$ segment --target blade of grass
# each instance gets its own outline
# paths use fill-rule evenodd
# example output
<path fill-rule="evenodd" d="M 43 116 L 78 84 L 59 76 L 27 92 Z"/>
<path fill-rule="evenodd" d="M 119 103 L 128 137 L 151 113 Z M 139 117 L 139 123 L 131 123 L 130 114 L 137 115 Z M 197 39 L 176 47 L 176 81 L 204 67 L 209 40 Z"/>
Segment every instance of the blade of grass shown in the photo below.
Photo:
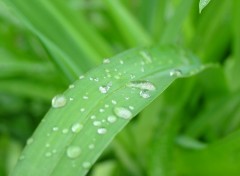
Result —
<path fill-rule="evenodd" d="M 17 175 L 33 175 L 37 176 L 42 175 L 48 176 L 75 175 L 85 175 L 96 160 L 118 132 L 138 113 L 160 94 L 175 80 L 181 76 L 190 76 L 199 71 L 202 67 L 198 60 L 191 54 L 175 47 L 163 46 L 162 47 L 144 48 L 133 49 L 118 55 L 109 60 L 105 60 L 104 64 L 86 74 L 82 79 L 75 82 L 63 95 L 63 99 L 55 98 L 53 101 L 53 106 L 35 132 L 22 154 L 18 163 L 12 173 L 12 176 Z"/>
<path fill-rule="evenodd" d="M 167 25 L 164 30 L 162 35 L 160 37 L 160 43 L 171 43 L 175 42 L 179 34 L 181 27 L 193 4 L 194 0 L 182 0 L 176 9 L 174 15 L 167 24 Z"/>
<path fill-rule="evenodd" d="M 86 26 L 82 28 L 77 25 L 73 25 L 68 18 L 71 18 L 71 13 L 66 9 L 64 10 L 68 13 L 63 14 L 59 11 L 62 9 L 61 3 L 46 1 L 36 2 L 38 1 L 32 1 L 28 3 L 24 3 L 18 0 L 13 0 L 11 1 L 6 1 L 14 10 L 20 16 L 23 21 L 43 42 L 47 47 L 49 51 L 53 56 L 54 60 L 64 72 L 71 80 L 76 79 L 77 76 L 86 71 L 100 61 L 101 57 L 97 52 L 92 46 L 90 42 L 84 36 L 85 32 L 81 32 L 86 30 Z M 84 68 L 79 66 L 84 65 Z M 81 21 L 78 22 L 83 25 Z"/>
<path fill-rule="evenodd" d="M 106 6 L 106 7 L 117 25 L 120 31 L 128 45 L 128 46 L 132 47 L 139 46 L 143 46 L 150 45 L 151 43 L 151 39 L 139 23 L 134 18 L 124 7 L 119 0 L 115 1 L 109 0 L 105 0 L 103 1 Z"/>
<path fill-rule="evenodd" d="M 200 0 L 199 3 L 199 12 L 200 14 L 202 10 L 208 5 L 211 0 Z"/>

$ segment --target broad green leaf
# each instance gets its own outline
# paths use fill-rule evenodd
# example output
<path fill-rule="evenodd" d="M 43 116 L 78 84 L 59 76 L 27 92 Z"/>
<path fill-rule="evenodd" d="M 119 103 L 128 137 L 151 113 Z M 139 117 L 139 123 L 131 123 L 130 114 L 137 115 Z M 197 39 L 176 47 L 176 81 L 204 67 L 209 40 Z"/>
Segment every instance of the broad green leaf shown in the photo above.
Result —
<path fill-rule="evenodd" d="M 42 175 L 48 176 L 75 175 L 85 175 L 96 160 L 116 135 L 119 132 L 126 126 L 129 121 L 160 94 L 175 80 L 180 77 L 190 76 L 200 71 L 203 67 L 198 60 L 191 54 L 175 47 L 165 46 L 160 47 L 144 48 L 139 48 L 130 50 L 115 56 L 113 58 L 104 60 L 104 64 L 82 76 L 63 93 L 52 100 L 52 107 L 47 114 L 33 135 L 28 141 L 24 151 L 20 157 L 19 161 L 11 175 L 37 176 Z"/>
<path fill-rule="evenodd" d="M 199 13 L 201 13 L 201 12 L 208 4 L 211 0 L 200 0 L 199 5 Z"/>
<path fill-rule="evenodd" d="M 43 42 L 52 56 L 55 62 L 61 69 L 70 80 L 74 80 L 78 74 L 85 72 L 100 62 L 100 59 L 107 56 L 109 54 L 111 54 L 110 48 L 106 43 L 89 25 L 80 14 L 75 13 L 68 8 L 67 3 L 62 2 L 50 1 L 30 1 L 27 3 L 17 0 L 12 0 L 10 1 L 5 1 L 19 16 L 23 21 Z"/>

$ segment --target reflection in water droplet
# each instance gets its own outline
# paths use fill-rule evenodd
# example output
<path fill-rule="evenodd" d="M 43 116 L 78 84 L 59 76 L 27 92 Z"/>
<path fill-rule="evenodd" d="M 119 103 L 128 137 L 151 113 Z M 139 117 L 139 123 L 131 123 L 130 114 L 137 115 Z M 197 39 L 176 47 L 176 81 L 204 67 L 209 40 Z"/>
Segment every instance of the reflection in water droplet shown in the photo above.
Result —
<path fill-rule="evenodd" d="M 107 133 L 107 129 L 105 128 L 99 128 L 97 131 L 98 134 L 106 134 Z"/>
<path fill-rule="evenodd" d="M 174 69 L 170 71 L 170 76 L 174 76 L 178 77 L 182 76 L 182 71 L 179 69 Z"/>
<path fill-rule="evenodd" d="M 63 95 L 56 95 L 52 100 L 52 107 L 55 108 L 59 108 L 65 106 L 67 101 L 66 97 Z"/>
<path fill-rule="evenodd" d="M 132 118 L 132 114 L 130 110 L 126 108 L 122 107 L 115 107 L 113 110 L 116 115 L 117 116 L 124 119 L 128 119 Z"/>
<path fill-rule="evenodd" d="M 127 82 L 127 87 L 133 88 L 137 88 L 143 90 L 147 90 L 152 91 L 156 89 L 156 88 L 151 82 L 147 81 L 132 81 L 128 83 Z"/>
<path fill-rule="evenodd" d="M 77 124 L 73 124 L 71 128 L 71 129 L 73 133 L 77 133 L 80 132 L 80 131 L 83 127 L 83 125 L 79 123 L 75 123 Z"/>
<path fill-rule="evenodd" d="M 117 120 L 116 116 L 111 115 L 109 116 L 108 116 L 107 120 L 109 123 L 113 123 Z"/>
<path fill-rule="evenodd" d="M 81 154 L 81 150 L 80 147 L 76 146 L 70 146 L 68 147 L 66 152 L 68 157 L 74 159 L 72 158 L 76 158 Z"/>
<path fill-rule="evenodd" d="M 143 98 L 149 98 L 151 96 L 149 91 L 147 90 L 141 90 L 140 92 L 140 96 Z"/>

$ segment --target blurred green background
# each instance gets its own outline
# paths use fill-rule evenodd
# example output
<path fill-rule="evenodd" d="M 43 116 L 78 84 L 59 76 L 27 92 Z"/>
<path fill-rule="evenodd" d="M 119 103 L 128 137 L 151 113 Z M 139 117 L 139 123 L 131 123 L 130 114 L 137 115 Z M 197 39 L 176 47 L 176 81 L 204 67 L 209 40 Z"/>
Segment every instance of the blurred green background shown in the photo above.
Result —
<path fill-rule="evenodd" d="M 215 63 L 219 65 L 210 68 L 196 76 L 176 81 L 166 92 L 141 113 L 117 137 L 92 169 L 89 175 L 97 176 L 104 175 L 178 175 L 182 176 L 187 175 L 211 176 L 220 175 L 236 176 L 240 174 L 240 60 L 240 0 L 212 0 L 206 8 L 199 14 L 198 6 L 199 0 L 119 0 L 112 3 L 106 0 L 84 0 L 52 1 L 50 6 L 38 7 L 35 2 L 23 5 L 16 0 L 16 8 L 6 1 L 0 0 L 0 175 L 4 176 L 10 172 L 26 142 L 49 108 L 53 96 L 67 89 L 68 85 L 80 75 L 100 64 L 103 59 L 133 47 L 155 45 L 159 43 L 176 45 L 192 51 L 205 64 Z M 71 74 L 62 68 L 66 66 L 74 68 Z M 21 14 L 21 9 L 32 9 Z M 162 173 L 156 167 L 163 168 Z"/>

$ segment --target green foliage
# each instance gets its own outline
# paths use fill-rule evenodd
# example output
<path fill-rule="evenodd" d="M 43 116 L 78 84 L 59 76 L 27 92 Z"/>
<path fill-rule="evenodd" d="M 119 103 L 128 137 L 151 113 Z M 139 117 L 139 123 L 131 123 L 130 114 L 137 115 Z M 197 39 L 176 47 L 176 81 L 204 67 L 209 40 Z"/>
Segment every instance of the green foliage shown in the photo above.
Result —
<path fill-rule="evenodd" d="M 225 1 L 220 2 L 207 0 L 139 0 L 135 1 L 119 0 L 97 0 L 41 1 L 1 0 L 0 5 L 0 155 L 0 175 L 28 176 L 37 175 L 55 176 L 64 175 L 115 176 L 127 175 L 132 176 L 163 176 L 194 175 L 204 176 L 221 175 L 235 176 L 240 174 L 240 143 L 239 139 L 240 115 L 240 79 L 238 78 L 240 66 L 239 0 Z M 48 111 L 52 101 L 52 108 Z"/>

